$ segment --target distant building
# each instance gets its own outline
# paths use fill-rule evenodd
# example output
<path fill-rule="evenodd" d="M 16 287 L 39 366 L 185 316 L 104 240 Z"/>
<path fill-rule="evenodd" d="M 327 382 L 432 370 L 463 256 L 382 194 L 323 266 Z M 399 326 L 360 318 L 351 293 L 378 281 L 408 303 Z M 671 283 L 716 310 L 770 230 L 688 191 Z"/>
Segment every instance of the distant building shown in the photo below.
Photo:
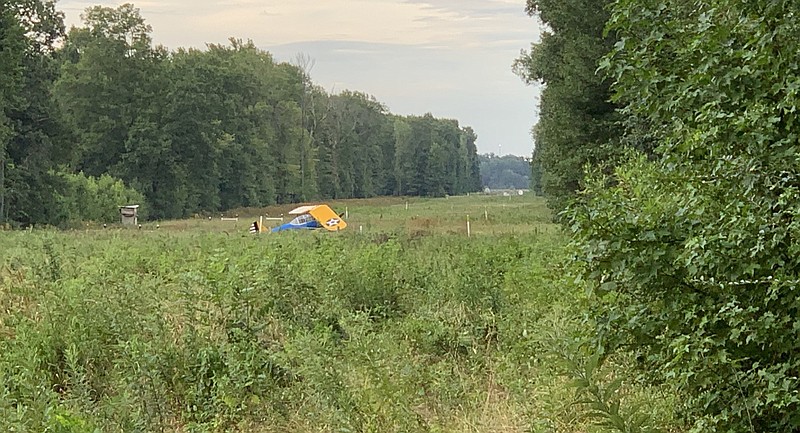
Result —
<path fill-rule="evenodd" d="M 121 223 L 124 225 L 138 225 L 138 211 L 139 205 L 127 205 L 125 206 L 120 206 Z"/>

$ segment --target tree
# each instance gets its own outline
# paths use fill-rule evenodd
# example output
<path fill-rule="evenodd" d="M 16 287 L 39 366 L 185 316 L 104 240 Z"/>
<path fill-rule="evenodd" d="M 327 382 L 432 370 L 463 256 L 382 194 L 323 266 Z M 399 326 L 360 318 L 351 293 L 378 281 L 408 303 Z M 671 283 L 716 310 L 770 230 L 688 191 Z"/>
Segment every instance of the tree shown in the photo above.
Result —
<path fill-rule="evenodd" d="M 610 51 L 616 41 L 614 33 L 604 34 L 604 27 L 609 17 L 608 8 L 610 1 L 576 0 L 527 0 L 527 10 L 529 15 L 538 17 L 547 27 L 539 43 L 533 44 L 529 52 L 523 52 L 514 65 L 515 71 L 529 84 L 538 83 L 544 85 L 540 105 L 540 119 L 533 132 L 537 150 L 533 155 L 536 166 L 541 167 L 541 185 L 550 207 L 556 210 L 562 210 L 581 188 L 585 166 L 606 163 L 619 153 L 618 139 L 621 133 L 616 105 L 610 102 L 610 81 L 602 74 L 597 74 L 600 59 Z"/>
<path fill-rule="evenodd" d="M 542 162 L 540 157 L 538 157 L 538 149 L 534 147 L 533 155 L 530 162 L 530 166 L 531 170 L 530 175 L 530 189 L 538 196 L 542 195 L 543 191 L 542 190 Z"/>
<path fill-rule="evenodd" d="M 462 139 L 463 137 L 464 153 L 465 158 L 463 161 L 465 168 L 464 175 L 466 179 L 465 189 L 461 193 L 480 191 L 482 188 L 480 169 L 480 164 L 477 152 L 477 146 L 476 144 L 478 137 L 474 130 L 470 127 L 461 128 L 463 132 Z"/>
<path fill-rule="evenodd" d="M 480 170 L 476 145 L 477 136 L 470 127 L 460 128 L 456 120 L 434 118 L 430 113 L 423 116 L 408 116 L 395 119 L 395 174 L 397 193 L 403 195 L 418 195 L 441 196 L 448 194 L 461 194 L 481 190 Z"/>
<path fill-rule="evenodd" d="M 24 33 L 16 14 L 9 1 L 3 0 L 0 3 L 0 76 L 5 77 L 0 82 L 0 107 L 4 107 L 0 112 L 0 223 L 6 222 L 6 182 L 7 146 L 14 134 L 7 112 L 18 104 L 17 96 L 22 85 L 22 58 L 26 47 Z"/>
<path fill-rule="evenodd" d="M 393 149 L 393 139 L 390 134 L 391 125 L 386 108 L 373 97 L 359 92 L 344 91 L 338 94 L 330 96 L 327 112 L 324 121 L 320 123 L 317 129 L 318 144 L 317 151 L 319 158 L 317 165 L 320 191 L 323 197 L 348 198 L 352 197 L 363 198 L 385 193 L 388 177 L 393 177 L 392 166 L 385 161 L 386 148 Z"/>
<path fill-rule="evenodd" d="M 478 156 L 482 165 L 480 169 L 483 185 L 493 189 L 527 189 L 530 185 L 531 163 L 526 158 L 512 155 L 507 155 L 500 157 L 492 154 Z"/>
<path fill-rule="evenodd" d="M 634 157 L 608 177 L 599 176 L 588 187 L 584 203 L 571 210 L 571 226 L 576 234 L 576 261 L 596 294 L 597 324 L 606 350 L 632 350 L 651 381 L 673 385 L 682 394 L 681 414 L 694 431 L 797 431 L 800 427 L 800 378 L 800 327 L 797 320 L 798 301 L 800 211 L 798 91 L 800 68 L 795 55 L 800 47 L 796 34 L 800 19 L 789 2 L 729 0 L 645 2 L 622 0 L 615 2 L 610 24 L 620 40 L 603 64 L 615 79 L 615 98 L 631 116 L 651 126 L 650 138 L 658 144 L 657 158 Z"/>
<path fill-rule="evenodd" d="M 0 101 L 2 108 L 0 115 L 0 221 L 12 220 L 25 224 L 33 222 L 55 222 L 56 217 L 52 212 L 54 197 L 53 193 L 58 181 L 49 174 L 51 168 L 68 160 L 71 149 L 67 142 L 64 129 L 57 111 L 49 96 L 52 84 L 58 72 L 55 56 L 56 48 L 64 33 L 63 14 L 56 11 L 52 1 L 25 0 L 14 2 L 0 1 L 0 69 L 3 73 L 3 82 L 0 86 Z"/>
<path fill-rule="evenodd" d="M 159 67 L 165 53 L 151 48 L 149 34 L 151 29 L 131 5 L 125 4 L 116 9 L 98 6 L 89 8 L 83 16 L 85 27 L 71 29 L 64 55 L 68 58 L 56 87 L 56 97 L 78 136 L 80 149 L 77 168 L 93 176 L 98 176 L 110 170 L 125 170 L 120 164 L 130 128 L 142 114 L 160 105 L 157 97 L 163 89 L 158 87 Z"/>
<path fill-rule="evenodd" d="M 306 201 L 316 196 L 318 191 L 316 180 L 314 151 L 317 145 L 316 136 L 319 124 L 327 117 L 329 105 L 325 103 L 328 99 L 323 89 L 315 87 L 311 79 L 311 73 L 316 62 L 307 55 L 300 53 L 295 58 L 295 64 L 300 74 L 302 87 L 301 110 L 301 126 L 306 133 L 300 149 L 301 191 L 300 195 L 302 200 Z M 322 105 L 318 101 L 325 101 Z"/>
<path fill-rule="evenodd" d="M 165 49 L 151 46 L 151 28 L 140 15 L 139 10 L 127 3 L 115 8 L 97 6 L 88 8 L 83 15 L 84 27 L 72 28 L 62 54 L 65 61 L 54 94 L 78 141 L 74 167 L 90 176 L 98 177 L 108 173 L 141 191 L 154 206 L 153 217 L 173 217 L 183 215 L 181 211 L 186 200 L 186 190 L 183 169 L 175 154 L 172 141 L 163 128 L 162 119 L 166 116 L 168 87 L 166 64 L 168 55 Z"/>

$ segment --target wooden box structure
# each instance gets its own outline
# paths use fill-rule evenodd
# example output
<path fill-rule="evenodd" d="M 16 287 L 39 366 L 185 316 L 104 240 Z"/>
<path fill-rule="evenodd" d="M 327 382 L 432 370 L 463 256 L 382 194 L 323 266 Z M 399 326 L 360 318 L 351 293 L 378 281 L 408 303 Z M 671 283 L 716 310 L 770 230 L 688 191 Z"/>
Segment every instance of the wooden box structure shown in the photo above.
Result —
<path fill-rule="evenodd" d="M 120 206 L 121 223 L 124 225 L 138 225 L 138 211 L 139 205 L 128 205 L 126 206 Z"/>

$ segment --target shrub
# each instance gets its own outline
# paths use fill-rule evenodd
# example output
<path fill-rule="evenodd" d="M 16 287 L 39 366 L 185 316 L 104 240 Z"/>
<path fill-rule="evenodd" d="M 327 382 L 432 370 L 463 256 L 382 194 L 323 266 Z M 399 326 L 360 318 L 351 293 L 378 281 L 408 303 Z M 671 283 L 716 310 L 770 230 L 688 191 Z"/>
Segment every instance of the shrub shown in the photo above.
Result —
<path fill-rule="evenodd" d="M 651 381 L 672 383 L 685 395 L 682 414 L 694 423 L 694 431 L 793 431 L 800 427 L 800 327 L 797 320 L 800 298 L 797 294 L 800 259 L 796 252 L 800 226 L 796 221 L 798 197 L 797 190 L 770 176 L 758 174 L 758 178 L 781 188 L 780 194 L 743 194 L 741 183 L 749 171 L 740 161 L 730 160 L 707 183 L 698 180 L 709 178 L 692 167 L 672 168 L 637 159 L 617 170 L 613 188 L 602 178 L 588 185 L 584 204 L 572 207 L 571 216 L 576 262 L 581 277 L 588 281 L 596 297 L 595 316 L 599 337 L 609 352 L 620 348 L 633 352 Z"/>
<path fill-rule="evenodd" d="M 144 221 L 147 217 L 147 208 L 144 196 L 134 189 L 127 186 L 120 180 L 104 174 L 99 177 L 86 176 L 82 172 L 75 174 L 61 173 L 57 174 L 63 179 L 63 189 L 56 197 L 63 223 L 69 225 L 76 225 L 82 222 L 109 223 L 119 222 L 119 206 L 133 204 L 143 205 L 139 211 L 139 219 Z"/>

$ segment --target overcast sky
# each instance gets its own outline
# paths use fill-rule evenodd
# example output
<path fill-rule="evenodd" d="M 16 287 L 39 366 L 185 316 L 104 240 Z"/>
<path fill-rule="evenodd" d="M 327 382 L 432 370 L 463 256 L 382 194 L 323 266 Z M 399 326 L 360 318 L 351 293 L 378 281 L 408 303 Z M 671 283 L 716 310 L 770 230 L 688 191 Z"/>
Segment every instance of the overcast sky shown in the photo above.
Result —
<path fill-rule="evenodd" d="M 537 120 L 538 88 L 525 85 L 511 70 L 512 61 L 540 35 L 537 22 L 524 13 L 525 0 L 153 0 L 132 2 L 152 27 L 154 41 L 171 49 L 182 47 L 204 48 L 206 43 L 226 43 L 230 37 L 253 41 L 258 46 L 272 53 L 278 61 L 293 61 L 299 52 L 313 59 L 312 80 L 333 94 L 346 89 L 369 93 L 388 106 L 392 113 L 421 115 L 429 112 L 438 117 L 457 118 L 462 126 L 471 126 L 478 133 L 478 151 L 530 156 L 533 146 L 530 130 Z M 125 2 L 111 1 L 60 0 L 57 7 L 65 12 L 68 26 L 80 24 L 80 15 L 86 7 L 99 4 L 114 7 Z"/>

